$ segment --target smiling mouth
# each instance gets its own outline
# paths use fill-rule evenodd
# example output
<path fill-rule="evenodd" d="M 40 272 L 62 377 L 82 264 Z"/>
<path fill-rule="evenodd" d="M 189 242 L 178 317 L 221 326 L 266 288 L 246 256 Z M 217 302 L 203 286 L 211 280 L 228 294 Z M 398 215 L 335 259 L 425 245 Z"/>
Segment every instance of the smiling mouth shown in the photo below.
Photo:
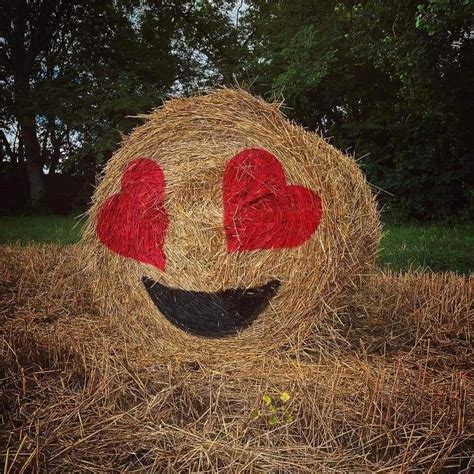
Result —
<path fill-rule="evenodd" d="M 153 302 L 160 312 L 172 323 L 179 328 L 194 335 L 217 338 L 232 335 L 249 327 L 258 316 L 268 305 L 270 301 L 277 291 L 280 285 L 279 280 L 272 280 L 262 286 L 248 289 L 228 289 L 216 292 L 190 291 L 167 287 L 147 277 L 143 277 L 142 281 Z"/>

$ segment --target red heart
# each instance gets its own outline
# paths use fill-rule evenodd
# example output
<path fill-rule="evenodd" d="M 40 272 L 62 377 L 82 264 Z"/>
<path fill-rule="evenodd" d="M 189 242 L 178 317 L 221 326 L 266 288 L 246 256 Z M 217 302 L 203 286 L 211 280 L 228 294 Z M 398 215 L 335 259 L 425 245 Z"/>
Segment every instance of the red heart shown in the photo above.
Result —
<path fill-rule="evenodd" d="M 303 186 L 287 185 L 282 165 L 275 156 L 263 149 L 246 149 L 231 159 L 226 168 L 223 181 L 224 223 L 228 251 L 285 248 L 292 248 L 300 245 L 312 236 L 319 225 L 322 214 L 321 200 L 317 194 Z"/>
<path fill-rule="evenodd" d="M 98 236 L 102 243 L 115 253 L 152 265 L 164 271 L 166 264 L 166 258 L 163 248 L 169 221 L 165 206 L 165 178 L 160 166 L 150 159 L 140 158 L 130 162 L 121 179 L 121 191 L 109 197 L 100 209 L 96 228 Z"/>

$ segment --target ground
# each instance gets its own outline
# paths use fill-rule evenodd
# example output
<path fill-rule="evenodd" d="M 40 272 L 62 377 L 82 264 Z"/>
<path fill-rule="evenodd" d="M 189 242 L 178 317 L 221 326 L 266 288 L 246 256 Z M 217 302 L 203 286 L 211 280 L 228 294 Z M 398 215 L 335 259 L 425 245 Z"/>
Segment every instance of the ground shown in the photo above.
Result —
<path fill-rule="evenodd" d="M 451 225 L 447 224 L 414 225 L 401 224 L 385 226 L 381 245 L 380 264 L 383 268 L 398 271 L 421 268 L 428 268 L 434 271 L 450 271 L 466 275 L 474 270 L 474 226 L 467 224 Z M 35 217 L 0 217 L 0 243 L 11 243 L 18 241 L 23 244 L 30 242 L 68 244 L 79 241 L 83 220 L 82 216 L 39 216 Z"/>
<path fill-rule="evenodd" d="M 367 277 L 362 287 L 352 289 L 312 330 L 301 346 L 289 348 L 265 360 L 207 360 L 199 363 L 166 351 L 139 326 L 100 316 L 100 302 L 94 301 L 90 280 L 84 273 L 82 249 L 76 245 L 59 245 L 76 242 L 80 228 L 72 218 L 1 218 L 1 239 L 20 243 L 0 245 L 0 471 L 5 472 L 440 472 L 467 473 L 474 467 L 474 380 L 472 278 L 465 275 L 472 267 L 472 227 L 387 227 L 380 262 L 385 269 Z M 386 267 L 406 270 L 415 265 L 454 270 L 461 274 L 414 271 L 393 274 Z"/>

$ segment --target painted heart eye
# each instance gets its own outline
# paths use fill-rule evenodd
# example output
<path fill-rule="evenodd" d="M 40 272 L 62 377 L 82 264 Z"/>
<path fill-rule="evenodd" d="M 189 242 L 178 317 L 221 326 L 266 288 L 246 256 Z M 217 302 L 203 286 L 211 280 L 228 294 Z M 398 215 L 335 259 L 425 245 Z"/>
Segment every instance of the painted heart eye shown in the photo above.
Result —
<path fill-rule="evenodd" d="M 109 197 L 100 209 L 96 229 L 98 237 L 104 245 L 117 254 L 154 266 L 164 271 L 166 264 L 166 258 L 163 248 L 169 221 L 165 206 L 165 180 L 163 172 L 158 164 L 148 158 L 139 158 L 130 163 L 122 176 L 120 192 Z"/>
<path fill-rule="evenodd" d="M 318 194 L 302 186 L 287 184 L 283 167 L 276 157 L 264 149 L 246 149 L 231 159 L 225 168 L 223 186 L 224 212 L 224 224 L 227 241 L 227 248 L 229 252 L 260 249 L 292 248 L 300 245 L 310 238 L 319 226 L 322 214 L 322 204 Z"/>

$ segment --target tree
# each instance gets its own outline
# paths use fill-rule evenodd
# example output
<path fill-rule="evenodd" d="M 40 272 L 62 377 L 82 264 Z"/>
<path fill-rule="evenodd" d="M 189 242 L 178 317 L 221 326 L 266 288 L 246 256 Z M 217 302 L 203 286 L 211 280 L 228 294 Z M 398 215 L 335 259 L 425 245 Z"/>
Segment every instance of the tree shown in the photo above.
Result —
<path fill-rule="evenodd" d="M 37 203 L 43 198 L 45 193 L 42 172 L 41 148 L 38 140 L 37 129 L 34 91 L 32 84 L 36 76 L 41 74 L 42 62 L 59 53 L 62 43 L 71 34 L 74 3 L 66 1 L 47 1 L 37 2 L 21 0 L 2 1 L 1 6 L 2 13 L 0 27 L 0 32 L 2 40 L 0 54 L 6 86 L 11 96 L 10 104 L 11 112 L 16 118 L 27 158 L 27 167 L 31 198 L 33 203 Z"/>
<path fill-rule="evenodd" d="M 256 0 L 251 2 L 245 19 L 248 29 L 255 28 L 251 49 L 252 53 L 245 67 L 246 75 L 259 77 L 253 86 L 262 93 L 271 90 L 274 95 L 283 94 L 290 107 L 290 114 L 309 127 L 330 136 L 336 145 L 359 156 L 367 156 L 361 162 L 371 182 L 395 196 L 381 194 L 382 201 L 390 205 L 394 214 L 422 219 L 440 217 L 463 212 L 469 205 L 470 174 L 472 170 L 472 137 L 467 103 L 472 103 L 473 77 L 472 2 L 433 0 L 401 3 L 377 0 L 367 2 L 289 1 L 268 2 Z"/>
<path fill-rule="evenodd" d="M 121 133 L 127 133 L 138 121 L 127 116 L 141 114 L 160 104 L 163 96 L 173 92 L 186 93 L 210 83 L 230 82 L 232 69 L 238 60 L 236 35 L 228 13 L 234 2 L 196 2 L 123 0 L 90 2 L 75 0 L 0 0 L 0 81 L 4 88 L 0 109 L 3 120 L 2 148 L 4 157 L 13 158 L 10 142 L 14 133 L 18 133 L 17 145 L 25 152 L 32 204 L 39 204 L 45 195 L 44 170 L 51 175 L 57 171 L 79 174 L 93 172 L 108 159 L 120 140 Z"/>

